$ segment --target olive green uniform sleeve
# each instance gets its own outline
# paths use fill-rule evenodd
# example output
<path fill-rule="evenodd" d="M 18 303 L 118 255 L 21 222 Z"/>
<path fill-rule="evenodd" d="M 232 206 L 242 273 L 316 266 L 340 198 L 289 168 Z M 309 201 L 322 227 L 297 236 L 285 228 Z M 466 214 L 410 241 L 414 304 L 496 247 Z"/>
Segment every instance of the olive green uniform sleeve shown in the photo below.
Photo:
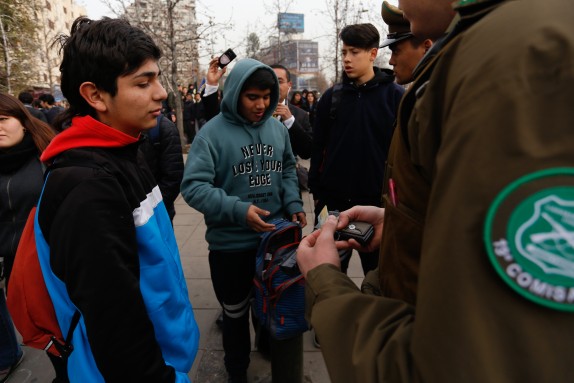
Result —
<path fill-rule="evenodd" d="M 333 383 L 372 382 L 413 382 L 409 347 L 414 318 L 414 307 L 400 301 L 361 293 L 352 280 L 332 265 L 321 265 L 307 273 L 306 286 L 306 299 L 309 319 L 315 330 Z"/>
<path fill-rule="evenodd" d="M 543 170 L 574 167 L 572 127 L 574 123 L 574 25 L 574 5 L 560 0 L 547 0 L 542 8 L 533 0 L 495 2 L 483 0 L 468 2 L 469 11 L 480 10 L 479 3 L 501 5 L 447 45 L 425 89 L 419 91 L 408 129 L 412 160 L 433 177 L 423 231 L 416 309 L 398 300 L 362 294 L 346 276 L 331 266 L 321 265 L 307 274 L 308 310 L 333 382 L 453 383 L 488 382 L 573 382 L 572 355 L 574 351 L 574 314 L 552 309 L 525 298 L 511 288 L 498 274 L 489 258 L 484 240 L 486 217 L 496 198 L 506 187 L 522 177 Z"/>

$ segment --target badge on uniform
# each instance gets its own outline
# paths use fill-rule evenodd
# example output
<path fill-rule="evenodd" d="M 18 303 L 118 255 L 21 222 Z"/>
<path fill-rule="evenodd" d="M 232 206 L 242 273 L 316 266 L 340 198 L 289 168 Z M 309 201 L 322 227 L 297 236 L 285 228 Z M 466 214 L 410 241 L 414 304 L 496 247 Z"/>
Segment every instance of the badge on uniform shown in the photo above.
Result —
<path fill-rule="evenodd" d="M 574 168 L 554 168 L 533 173 L 520 178 L 508 186 L 498 195 L 489 209 L 485 225 L 484 238 L 489 257 L 499 275 L 513 289 L 526 298 L 540 305 L 559 310 L 574 311 Z"/>

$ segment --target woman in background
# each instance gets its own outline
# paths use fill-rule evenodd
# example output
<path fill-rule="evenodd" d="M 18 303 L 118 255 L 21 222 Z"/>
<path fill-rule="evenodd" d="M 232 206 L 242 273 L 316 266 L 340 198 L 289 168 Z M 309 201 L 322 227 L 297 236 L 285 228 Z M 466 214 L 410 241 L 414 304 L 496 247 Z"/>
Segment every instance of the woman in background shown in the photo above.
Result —
<path fill-rule="evenodd" d="M 290 101 L 291 104 L 300 108 L 303 106 L 301 93 L 298 91 L 294 91 Z"/>
<path fill-rule="evenodd" d="M 0 267 L 0 280 L 4 279 L 5 283 L 0 281 L 0 382 L 4 382 L 22 361 L 24 354 L 17 341 L 12 321 L 6 306 L 5 293 L 20 237 L 31 209 L 38 201 L 43 184 L 43 167 L 39 159 L 40 154 L 56 134 L 49 125 L 33 117 L 22 103 L 8 94 L 0 93 L 0 257 L 3 261 Z"/>
<path fill-rule="evenodd" d="M 309 113 L 309 117 L 310 123 L 313 128 L 314 125 L 314 121 L 315 121 L 317 102 L 316 93 L 313 91 L 309 91 L 306 99 L 307 101 L 305 110 Z"/>

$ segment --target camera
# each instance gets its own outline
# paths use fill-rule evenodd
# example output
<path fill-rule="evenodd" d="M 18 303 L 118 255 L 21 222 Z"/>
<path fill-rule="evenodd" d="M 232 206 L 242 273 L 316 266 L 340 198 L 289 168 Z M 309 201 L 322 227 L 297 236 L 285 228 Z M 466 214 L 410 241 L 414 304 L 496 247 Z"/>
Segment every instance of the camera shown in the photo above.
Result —
<path fill-rule="evenodd" d="M 237 57 L 235 53 L 234 53 L 232 49 L 228 49 L 219 57 L 218 64 L 219 68 L 223 68 L 228 65 L 231 61 Z"/>

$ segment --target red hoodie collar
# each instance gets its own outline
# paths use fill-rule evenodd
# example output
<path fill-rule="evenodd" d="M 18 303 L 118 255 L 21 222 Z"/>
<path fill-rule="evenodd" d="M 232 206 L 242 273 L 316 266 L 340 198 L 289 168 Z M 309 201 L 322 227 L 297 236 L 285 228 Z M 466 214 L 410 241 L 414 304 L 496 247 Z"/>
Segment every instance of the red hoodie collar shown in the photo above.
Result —
<path fill-rule="evenodd" d="M 77 117 L 72 119 L 72 125 L 54 138 L 45 150 L 41 156 L 41 162 L 48 162 L 57 155 L 67 150 L 82 147 L 122 147 L 137 142 L 138 138 L 133 137 L 100 122 L 89 116 Z"/>

